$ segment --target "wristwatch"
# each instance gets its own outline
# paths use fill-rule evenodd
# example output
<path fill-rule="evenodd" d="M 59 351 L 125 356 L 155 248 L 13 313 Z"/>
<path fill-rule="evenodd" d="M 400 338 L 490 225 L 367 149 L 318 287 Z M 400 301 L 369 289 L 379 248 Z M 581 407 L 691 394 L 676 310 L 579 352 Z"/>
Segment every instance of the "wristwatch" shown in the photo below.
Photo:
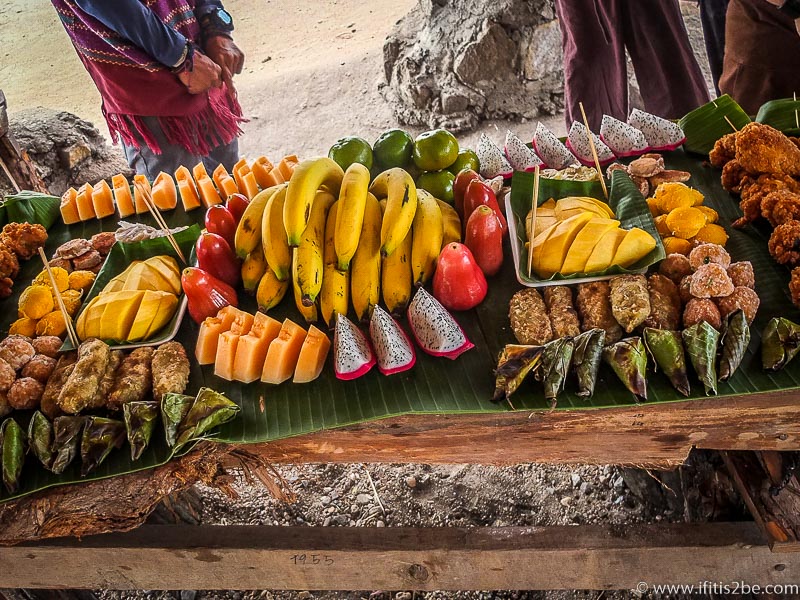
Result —
<path fill-rule="evenodd" d="M 171 69 L 172 73 L 179 74 L 185 72 L 192 72 L 193 69 L 195 46 L 192 42 L 187 40 L 185 47 L 179 60 Z"/>
<path fill-rule="evenodd" d="M 233 20 L 230 14 L 224 8 L 219 8 L 205 15 L 200 19 L 200 23 L 204 36 L 208 37 L 212 35 L 225 35 L 229 38 L 234 29 Z"/>
<path fill-rule="evenodd" d="M 780 11 L 788 15 L 793 19 L 800 19 L 800 0 L 786 0 L 779 8 Z"/>

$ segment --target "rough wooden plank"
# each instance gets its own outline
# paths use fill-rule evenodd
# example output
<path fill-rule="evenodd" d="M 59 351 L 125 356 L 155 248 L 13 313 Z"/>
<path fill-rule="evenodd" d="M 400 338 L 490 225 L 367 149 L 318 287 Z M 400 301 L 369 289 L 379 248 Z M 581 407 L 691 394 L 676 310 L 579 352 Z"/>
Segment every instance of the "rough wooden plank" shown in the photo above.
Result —
<path fill-rule="evenodd" d="M 146 526 L 131 533 L 27 544 L 0 550 L 0 587 L 51 588 L 176 589 L 631 589 L 642 581 L 649 584 L 747 581 L 750 585 L 783 584 L 800 581 L 800 555 L 773 556 L 756 526 L 751 523 L 695 524 L 579 527 L 439 528 L 420 529 L 392 528 L 228 527 Z"/>
<path fill-rule="evenodd" d="M 682 464 L 692 447 L 725 450 L 800 450 L 800 404 L 797 393 L 771 393 L 729 398 L 715 398 L 658 405 L 591 410 L 460 415 L 412 415 L 370 422 L 246 447 L 273 463 L 325 462 L 446 463 L 515 464 L 524 462 L 614 464 L 670 469 Z"/>

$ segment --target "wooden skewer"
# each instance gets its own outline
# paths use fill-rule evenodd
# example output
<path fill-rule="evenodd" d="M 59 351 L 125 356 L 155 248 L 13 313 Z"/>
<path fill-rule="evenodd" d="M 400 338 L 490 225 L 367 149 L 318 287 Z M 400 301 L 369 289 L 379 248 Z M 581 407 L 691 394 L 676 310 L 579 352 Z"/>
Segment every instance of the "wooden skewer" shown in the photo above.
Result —
<path fill-rule="evenodd" d="M 160 212 L 153 202 L 151 194 L 144 185 L 137 181 L 134 181 L 134 185 L 142 196 L 148 209 L 165 235 L 175 251 L 184 264 L 189 265 L 178 244 Z"/>
<path fill-rule="evenodd" d="M 734 132 L 738 132 L 738 130 L 734 124 L 732 122 L 727 115 L 724 115 L 724 118 L 729 125 L 734 131 Z"/>
<path fill-rule="evenodd" d="M 72 344 L 75 349 L 79 348 L 80 341 L 77 337 L 71 317 L 67 311 L 60 291 L 57 284 L 55 277 L 52 271 L 43 249 L 40 247 L 38 251 L 49 277 L 55 298 L 63 317 L 68 335 Z"/>
<path fill-rule="evenodd" d="M 527 231 L 528 243 L 528 262 L 527 269 L 529 279 L 531 276 L 533 257 L 533 243 L 536 227 L 536 223 L 538 204 L 539 188 L 540 166 L 536 164 L 534 172 L 534 184 L 532 194 L 532 213 L 528 233 Z"/>
<path fill-rule="evenodd" d="M 582 102 L 579 102 L 579 106 L 585 126 L 587 130 L 588 140 L 598 174 L 599 174 L 601 186 L 606 200 L 608 200 L 609 196 L 605 182 L 605 178 L 599 160 L 596 148 L 593 140 L 593 136 L 590 128 L 589 127 L 588 121 Z"/>
<path fill-rule="evenodd" d="M 797 107 L 794 112 L 795 113 L 796 127 L 798 129 L 800 129 L 800 116 L 798 116 L 798 112 Z M 793 92 L 793 98 L 794 102 L 797 102 L 797 97 L 796 92 Z"/>

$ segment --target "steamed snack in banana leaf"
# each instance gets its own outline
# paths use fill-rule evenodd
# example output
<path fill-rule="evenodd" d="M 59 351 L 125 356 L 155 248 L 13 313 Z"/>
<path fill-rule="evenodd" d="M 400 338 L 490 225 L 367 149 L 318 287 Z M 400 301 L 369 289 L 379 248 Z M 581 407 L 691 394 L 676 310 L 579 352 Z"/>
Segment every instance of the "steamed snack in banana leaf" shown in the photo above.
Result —
<path fill-rule="evenodd" d="M 609 282 L 611 307 L 613 316 L 626 332 L 630 333 L 645 321 L 651 312 L 650 298 L 647 286 L 647 281 L 643 274 L 623 275 L 612 278 Z"/>
<path fill-rule="evenodd" d="M 54 474 L 61 474 L 70 465 L 79 452 L 81 437 L 81 432 L 87 419 L 86 417 L 74 416 L 60 416 L 53 420 L 54 438 L 53 449 L 55 456 L 51 469 Z"/>
<path fill-rule="evenodd" d="M 606 335 L 605 344 L 613 344 L 622 338 L 622 329 L 614 317 L 609 299 L 610 291 L 608 281 L 595 281 L 594 282 L 579 284 L 576 297 L 576 306 L 581 319 L 581 327 L 584 332 L 598 327 L 604 330 Z"/>
<path fill-rule="evenodd" d="M 667 376 L 675 389 L 685 396 L 690 394 L 690 384 L 688 380 L 685 356 L 681 333 L 677 331 L 646 327 L 643 332 L 645 345 L 656 364 Z"/>
<path fill-rule="evenodd" d="M 496 382 L 492 401 L 499 402 L 506 400 L 517 390 L 527 376 L 540 362 L 543 350 L 542 346 L 508 344 L 503 349 L 498 358 L 498 365 L 495 371 Z"/>
<path fill-rule="evenodd" d="M 131 448 L 131 459 L 135 461 L 139 458 L 148 445 L 155 427 L 159 412 L 159 403 L 152 401 L 143 401 L 141 402 L 133 402 L 123 405 L 123 410 L 124 420 L 128 441 Z"/>
<path fill-rule="evenodd" d="M 580 333 L 580 324 L 577 312 L 574 307 L 572 293 L 571 289 L 566 286 L 549 286 L 544 288 L 543 296 L 554 335 L 558 338 L 569 337 L 577 337 Z"/>
<path fill-rule="evenodd" d="M 8 418 L 0 426 L 0 460 L 2 464 L 2 480 L 9 493 L 13 494 L 18 490 L 25 459 L 26 446 L 25 433 L 13 418 Z"/>
<path fill-rule="evenodd" d="M 54 432 L 53 425 L 42 412 L 36 411 L 33 415 L 29 423 L 28 430 L 28 443 L 32 453 L 36 456 L 45 468 L 50 469 L 52 465 L 55 455 L 53 448 L 54 440 Z"/>
<path fill-rule="evenodd" d="M 195 401 L 194 397 L 182 394 L 172 393 L 168 393 L 163 396 L 160 405 L 160 409 L 165 436 L 168 446 L 173 447 L 177 441 L 179 428 Z"/>
<path fill-rule="evenodd" d="M 574 348 L 572 362 L 578 381 L 578 388 L 577 395 L 581 397 L 592 397 L 602 357 L 602 353 L 605 342 L 605 331 L 601 329 L 593 329 L 580 334 L 574 338 Z"/>
<path fill-rule="evenodd" d="M 722 351 L 719 368 L 719 381 L 726 381 L 735 373 L 742 361 L 750 342 L 750 331 L 746 315 L 742 310 L 737 310 L 728 317 L 722 337 Z"/>
<path fill-rule="evenodd" d="M 235 418 L 241 410 L 239 406 L 222 394 L 208 388 L 201 388 L 191 408 L 178 429 L 178 438 L 172 452 L 177 453 L 188 444 L 193 441 L 200 439 L 213 429 Z"/>
<path fill-rule="evenodd" d="M 704 320 L 682 331 L 684 346 L 695 372 L 704 386 L 706 395 L 717 392 L 717 380 L 716 359 L 720 335 L 718 331 Z"/>
<path fill-rule="evenodd" d="M 86 476 L 100 465 L 112 450 L 122 446 L 126 437 L 125 424 L 120 420 L 93 416 L 88 418 L 82 434 L 80 449 L 82 462 L 81 475 Z"/>
<path fill-rule="evenodd" d="M 550 401 L 551 406 L 555 407 L 558 395 L 564 388 L 572 360 L 574 349 L 574 342 L 572 338 L 566 337 L 550 342 L 544 346 L 539 367 L 536 371 L 536 380 L 543 381 L 545 398 Z"/>
<path fill-rule="evenodd" d="M 640 337 L 630 337 L 605 347 L 603 351 L 603 359 L 613 370 L 626 387 L 630 391 L 638 398 L 647 400 L 647 386 L 646 377 L 647 357 L 644 345 Z"/>
<path fill-rule="evenodd" d="M 100 340 L 92 338 L 85 341 L 78 347 L 78 358 L 72 371 L 61 390 L 57 402 L 58 406 L 65 414 L 76 414 L 91 404 L 97 392 L 101 379 L 104 375 L 110 359 L 111 353 L 109 346 Z"/>
<path fill-rule="evenodd" d="M 780 316 L 770 320 L 765 329 L 762 336 L 762 365 L 765 370 L 776 371 L 781 370 L 795 357 L 800 349 L 800 325 Z"/>

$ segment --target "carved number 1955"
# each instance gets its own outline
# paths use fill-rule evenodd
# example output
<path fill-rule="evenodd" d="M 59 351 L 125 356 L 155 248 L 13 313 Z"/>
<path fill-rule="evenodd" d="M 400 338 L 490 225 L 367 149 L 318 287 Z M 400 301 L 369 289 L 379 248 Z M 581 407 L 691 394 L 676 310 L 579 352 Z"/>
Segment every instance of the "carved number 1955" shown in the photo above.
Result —
<path fill-rule="evenodd" d="M 296 565 L 315 565 L 330 566 L 334 564 L 334 559 L 327 555 L 321 554 L 294 554 L 290 560 Z"/>

